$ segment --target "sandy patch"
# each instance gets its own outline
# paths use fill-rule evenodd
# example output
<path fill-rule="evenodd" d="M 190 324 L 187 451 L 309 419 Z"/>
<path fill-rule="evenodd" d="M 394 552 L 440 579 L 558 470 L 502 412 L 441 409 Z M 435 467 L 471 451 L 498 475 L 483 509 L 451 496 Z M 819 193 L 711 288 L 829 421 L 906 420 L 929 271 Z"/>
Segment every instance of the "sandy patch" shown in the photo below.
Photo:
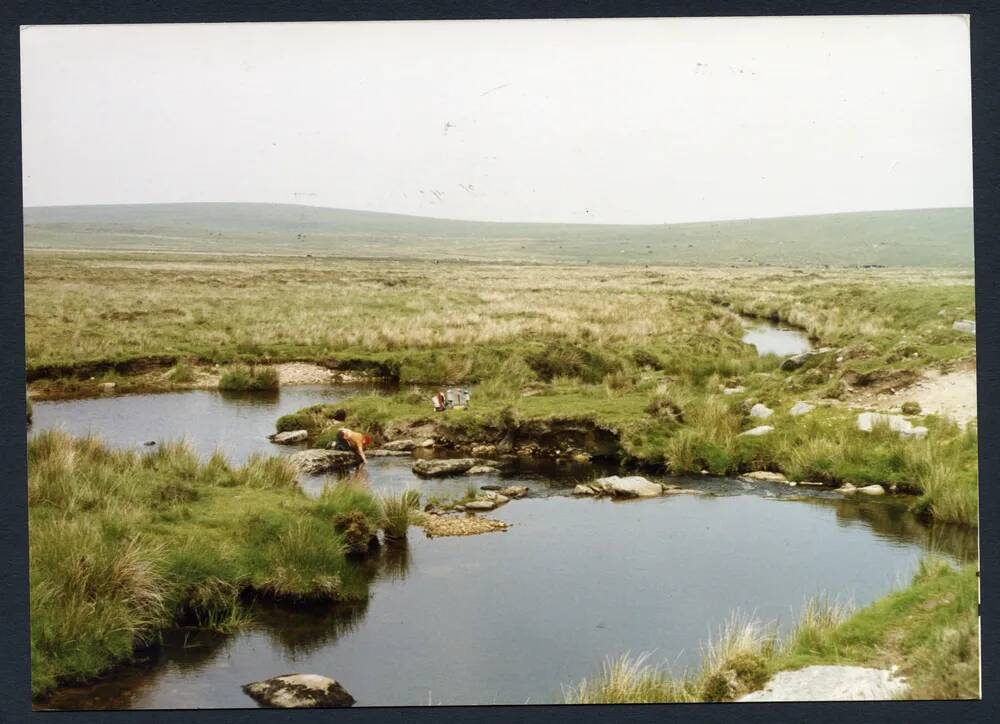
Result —
<path fill-rule="evenodd" d="M 909 387 L 891 394 L 866 398 L 862 397 L 854 401 L 857 405 L 898 413 L 903 403 L 910 401 L 917 402 L 921 408 L 921 414 L 935 414 L 949 417 L 964 428 L 971 421 L 975 420 L 977 416 L 976 370 L 972 369 L 952 372 L 943 374 L 935 370 L 926 371 L 921 379 Z"/>
<path fill-rule="evenodd" d="M 279 363 L 274 366 L 278 373 L 280 385 L 297 385 L 328 384 L 334 380 L 334 373 L 325 367 L 315 364 L 300 362 Z"/>
<path fill-rule="evenodd" d="M 490 532 L 508 530 L 508 524 L 502 521 L 483 516 L 469 515 L 425 515 L 420 523 L 429 537 L 460 536 L 475 535 Z"/>
<path fill-rule="evenodd" d="M 753 692 L 741 698 L 739 702 L 770 701 L 847 701 L 892 699 L 904 692 L 907 687 L 905 680 L 894 676 L 893 671 L 855 666 L 810 666 L 799 670 L 778 672 L 760 691 Z"/>

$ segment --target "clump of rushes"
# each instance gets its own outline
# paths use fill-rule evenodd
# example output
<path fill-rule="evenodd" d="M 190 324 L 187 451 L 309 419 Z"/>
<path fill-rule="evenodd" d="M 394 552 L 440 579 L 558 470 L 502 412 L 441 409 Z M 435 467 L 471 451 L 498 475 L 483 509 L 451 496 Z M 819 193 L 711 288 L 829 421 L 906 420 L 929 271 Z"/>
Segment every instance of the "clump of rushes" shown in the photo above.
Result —
<path fill-rule="evenodd" d="M 178 363 L 168 372 L 167 377 L 170 382 L 177 384 L 188 384 L 194 381 L 195 377 L 193 367 L 184 363 Z"/>
<path fill-rule="evenodd" d="M 279 386 L 279 377 L 276 369 L 269 366 L 244 366 L 240 365 L 229 368 L 223 372 L 219 382 L 219 389 L 230 391 L 256 391 L 277 390 Z"/>
<path fill-rule="evenodd" d="M 396 542 L 405 541 L 409 525 L 413 516 L 413 511 L 419 504 L 419 494 L 413 490 L 406 490 L 400 493 L 383 493 L 379 497 L 383 518 L 383 532 L 387 542 Z"/>
<path fill-rule="evenodd" d="M 154 641 L 160 630 L 178 621 L 224 632 L 248 623 L 247 605 L 256 597 L 365 601 L 374 568 L 348 560 L 346 536 L 336 530 L 335 520 L 361 516 L 376 531 L 383 517 L 381 503 L 366 489 L 338 487 L 314 502 L 302 493 L 286 459 L 257 457 L 234 467 L 219 453 L 202 462 L 185 443 L 165 442 L 153 452 L 109 449 L 97 437 L 76 438 L 60 430 L 45 430 L 28 440 L 32 687 L 36 698 L 58 684 L 86 680 L 129 658 L 136 646 Z"/>

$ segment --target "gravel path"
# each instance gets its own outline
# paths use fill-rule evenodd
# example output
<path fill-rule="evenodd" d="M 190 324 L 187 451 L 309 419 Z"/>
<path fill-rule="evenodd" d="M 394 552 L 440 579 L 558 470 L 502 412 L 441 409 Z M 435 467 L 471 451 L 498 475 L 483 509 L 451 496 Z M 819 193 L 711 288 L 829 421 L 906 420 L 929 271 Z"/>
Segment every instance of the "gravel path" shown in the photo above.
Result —
<path fill-rule="evenodd" d="M 893 699 L 908 688 L 904 679 L 895 677 L 891 671 L 853 666 L 811 666 L 799 670 L 778 672 L 760 691 L 753 692 L 738 700 L 742 702 L 785 701 L 848 701 Z"/>

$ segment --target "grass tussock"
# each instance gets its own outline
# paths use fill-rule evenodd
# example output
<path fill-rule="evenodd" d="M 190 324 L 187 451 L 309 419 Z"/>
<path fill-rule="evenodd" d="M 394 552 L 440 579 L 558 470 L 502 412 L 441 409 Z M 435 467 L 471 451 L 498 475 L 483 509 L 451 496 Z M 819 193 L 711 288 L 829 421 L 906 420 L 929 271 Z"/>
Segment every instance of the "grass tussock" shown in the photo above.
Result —
<path fill-rule="evenodd" d="M 346 518 L 362 520 L 368 531 L 399 533 L 399 523 L 385 524 L 382 502 L 364 488 L 341 486 L 331 488 L 317 501 L 309 500 L 296 486 L 294 472 L 285 459 L 256 457 L 239 466 L 230 465 L 219 453 L 202 462 L 184 442 L 168 442 L 149 452 L 110 449 L 93 437 L 76 438 L 60 430 L 47 430 L 29 440 L 29 490 L 32 686 L 36 696 L 61 683 L 84 680 L 130 657 L 135 647 L 154 641 L 160 630 L 174 623 L 190 623 L 226 632 L 246 624 L 251 618 L 247 605 L 256 596 L 290 599 L 366 600 L 372 569 L 349 561 L 349 535 L 338 523 Z"/>
<path fill-rule="evenodd" d="M 974 566 L 957 569 L 942 559 L 930 558 L 922 562 L 910 585 L 853 614 L 848 606 L 817 597 L 805 603 L 795 628 L 785 638 L 778 638 L 775 629 L 746 616 L 734 615 L 704 648 L 701 665 L 696 671 L 675 674 L 663 666 L 652 664 L 648 653 L 633 657 L 627 654 L 605 662 L 598 677 L 582 681 L 564 691 L 565 702 L 615 704 L 730 701 L 762 687 L 778 671 L 820 664 L 860 665 L 887 668 L 896 665 L 909 684 L 905 697 L 915 699 L 966 699 L 979 697 L 979 650 L 978 583 Z"/>
<path fill-rule="evenodd" d="M 225 370 L 222 374 L 219 381 L 219 389 L 229 391 L 271 391 L 279 389 L 279 377 L 276 369 L 268 366 L 235 366 Z"/>

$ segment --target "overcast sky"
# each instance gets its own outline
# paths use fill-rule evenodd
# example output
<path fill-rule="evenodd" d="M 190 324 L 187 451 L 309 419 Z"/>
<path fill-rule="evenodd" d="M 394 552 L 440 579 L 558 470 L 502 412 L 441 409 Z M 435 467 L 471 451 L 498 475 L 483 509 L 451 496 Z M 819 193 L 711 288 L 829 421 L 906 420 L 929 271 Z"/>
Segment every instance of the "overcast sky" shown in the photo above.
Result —
<path fill-rule="evenodd" d="M 887 17 L 418 22 L 26 27 L 22 32 L 24 204 L 30 205 L 200 201 L 282 202 L 465 219 L 653 223 L 848 211 L 972 205 L 969 27 L 963 16 Z"/>

